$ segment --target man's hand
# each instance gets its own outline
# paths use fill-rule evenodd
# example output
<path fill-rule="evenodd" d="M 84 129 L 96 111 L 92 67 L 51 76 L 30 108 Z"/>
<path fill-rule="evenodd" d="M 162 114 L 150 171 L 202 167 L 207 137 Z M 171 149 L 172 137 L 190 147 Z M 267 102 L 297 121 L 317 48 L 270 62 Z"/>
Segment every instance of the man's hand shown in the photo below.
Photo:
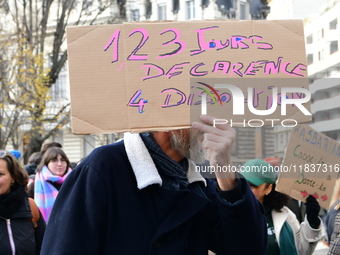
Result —
<path fill-rule="evenodd" d="M 204 133 L 204 138 L 202 143 L 203 147 L 206 151 L 206 159 L 210 161 L 211 166 L 215 167 L 215 171 L 218 183 L 221 190 L 230 190 L 235 186 L 236 182 L 235 177 L 235 173 L 231 172 L 218 172 L 219 166 L 221 170 L 224 166 L 228 167 L 231 163 L 231 153 L 233 142 L 235 138 L 236 134 L 235 130 L 227 124 L 217 124 L 216 127 L 213 127 L 213 123 L 214 117 L 206 115 L 201 115 L 200 119 L 207 124 L 203 124 L 198 122 L 193 122 L 193 127 L 199 130 Z"/>

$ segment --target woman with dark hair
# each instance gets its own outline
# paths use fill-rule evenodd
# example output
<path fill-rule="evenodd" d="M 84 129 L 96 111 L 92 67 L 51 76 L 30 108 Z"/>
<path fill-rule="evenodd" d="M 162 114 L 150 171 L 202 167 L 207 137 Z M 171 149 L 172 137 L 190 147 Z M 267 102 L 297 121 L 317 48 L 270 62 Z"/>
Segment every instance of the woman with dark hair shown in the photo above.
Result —
<path fill-rule="evenodd" d="M 276 173 L 273 166 L 262 160 L 255 159 L 247 161 L 242 168 L 242 174 L 248 182 L 256 198 L 263 204 L 267 221 L 268 244 L 267 249 L 267 255 L 311 255 L 315 249 L 317 244 L 323 237 L 324 227 L 322 222 L 318 215 L 320 207 L 317 201 L 313 196 L 308 196 L 306 204 L 306 218 L 300 225 L 294 213 L 286 206 L 290 197 L 275 190 Z"/>
<path fill-rule="evenodd" d="M 29 185 L 29 190 L 28 192 L 30 197 L 34 198 L 46 222 L 47 222 L 56 198 L 63 183 L 66 178 L 71 171 L 70 162 L 64 151 L 60 148 L 56 147 L 52 147 L 45 152 L 43 157 L 39 165 L 38 165 L 34 182 Z"/>
<path fill-rule="evenodd" d="M 29 202 L 26 190 L 28 180 L 28 176 L 25 170 L 20 165 L 17 159 L 10 153 L 6 151 L 0 151 L 0 248 L 0 254 L 25 254 L 29 255 L 34 254 L 40 254 L 41 245 L 45 230 L 46 225 L 40 213 L 37 211 L 40 216 L 36 226 L 33 225 L 32 217 L 34 216 L 30 209 L 30 203 L 34 204 L 34 201 Z"/>

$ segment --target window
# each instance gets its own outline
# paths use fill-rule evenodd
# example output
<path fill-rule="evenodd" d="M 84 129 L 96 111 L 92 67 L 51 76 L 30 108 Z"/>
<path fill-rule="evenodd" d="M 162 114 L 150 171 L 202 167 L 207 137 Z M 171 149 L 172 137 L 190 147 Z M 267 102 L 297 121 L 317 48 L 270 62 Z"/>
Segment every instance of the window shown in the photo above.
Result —
<path fill-rule="evenodd" d="M 67 99 L 67 89 L 66 89 L 68 85 L 68 77 L 67 75 L 66 64 L 62 69 L 58 76 L 58 77 L 55 83 L 51 86 L 50 91 L 52 100 L 57 100 L 55 101 L 62 99 Z"/>
<path fill-rule="evenodd" d="M 338 51 L 338 41 L 331 41 L 330 46 L 330 54 L 334 54 L 333 53 Z"/>
<path fill-rule="evenodd" d="M 246 18 L 246 6 L 244 2 L 240 2 L 240 18 L 241 20 L 245 20 Z"/>
<path fill-rule="evenodd" d="M 307 65 L 309 65 L 313 64 L 313 54 L 308 54 L 307 57 Z"/>
<path fill-rule="evenodd" d="M 315 99 L 315 94 L 313 94 L 312 93 L 310 102 L 313 103 L 314 103 Z M 311 84 L 313 82 L 308 83 Z"/>
<path fill-rule="evenodd" d="M 327 132 L 327 136 L 328 136 L 333 139 L 336 140 L 338 140 L 339 134 L 339 130 L 334 130 L 336 131 L 331 131 Z"/>
<path fill-rule="evenodd" d="M 337 27 L 337 19 L 335 19 L 329 23 L 329 29 L 331 30 L 335 30 Z"/>
<path fill-rule="evenodd" d="M 308 44 L 312 44 L 313 42 L 313 35 L 312 34 L 310 35 L 306 38 L 306 43 Z"/>
<path fill-rule="evenodd" d="M 340 93 L 340 87 L 338 86 L 334 87 L 333 87 L 329 89 L 329 97 L 334 97 L 339 95 Z"/>
<path fill-rule="evenodd" d="M 133 10 L 131 11 L 132 17 L 132 21 L 139 21 L 140 17 L 139 10 L 137 9 L 138 10 Z"/>
<path fill-rule="evenodd" d="M 324 50 L 320 51 L 318 53 L 318 59 L 319 61 L 324 59 Z"/>
<path fill-rule="evenodd" d="M 314 115 L 316 115 L 315 120 L 316 122 L 320 121 L 329 120 L 329 117 L 328 112 L 324 111 L 320 112 L 318 112 Z"/>
<path fill-rule="evenodd" d="M 196 19 L 195 18 L 195 1 L 193 0 L 189 1 L 187 1 L 186 4 L 186 20 Z"/>
<path fill-rule="evenodd" d="M 93 14 L 92 13 L 95 9 L 93 5 L 93 2 L 91 1 L 84 1 L 83 4 L 83 9 L 85 10 L 85 14 L 89 15 Z"/>
<path fill-rule="evenodd" d="M 315 101 L 325 99 L 329 97 L 328 91 L 326 90 L 319 90 L 321 91 L 317 91 L 315 94 Z"/>
<path fill-rule="evenodd" d="M 335 119 L 340 117 L 340 108 L 334 108 L 336 109 L 331 109 L 329 115 L 330 119 Z"/>
<path fill-rule="evenodd" d="M 159 4 L 158 7 L 158 20 L 164 20 L 168 19 L 166 17 L 166 4 Z"/>
<path fill-rule="evenodd" d="M 340 72 L 340 68 L 335 66 L 335 67 L 328 68 L 327 71 L 327 77 L 330 77 L 339 73 Z"/>
<path fill-rule="evenodd" d="M 322 39 L 323 37 L 324 39 L 324 29 L 322 29 L 318 31 L 318 40 Z"/>

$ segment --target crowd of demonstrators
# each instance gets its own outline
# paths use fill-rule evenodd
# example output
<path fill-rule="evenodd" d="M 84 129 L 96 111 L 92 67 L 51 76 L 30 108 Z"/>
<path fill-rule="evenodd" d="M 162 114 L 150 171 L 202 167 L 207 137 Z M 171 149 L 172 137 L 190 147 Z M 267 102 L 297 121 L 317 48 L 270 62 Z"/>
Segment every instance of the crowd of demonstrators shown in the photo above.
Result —
<path fill-rule="evenodd" d="M 301 255 L 312 254 L 315 249 L 318 242 L 323 238 L 324 228 L 321 218 L 318 216 L 320 207 L 316 199 L 311 195 L 307 198 L 306 207 L 306 216 L 303 222 L 300 224 L 295 215 L 286 205 L 290 197 L 275 190 L 276 175 L 273 168 L 265 161 L 257 159 L 247 161 L 244 165 L 246 167 L 257 167 L 259 171 L 251 171 L 242 173 L 248 182 L 256 198 L 263 204 L 267 221 L 268 245 L 267 254 L 276 255 Z M 262 171 L 262 167 L 266 167 L 270 171 Z"/>
<path fill-rule="evenodd" d="M 305 204 L 275 190 L 277 174 L 273 171 L 243 172 L 242 176 L 230 173 L 226 176 L 217 176 L 202 178 L 195 170 L 195 164 L 192 160 L 203 165 L 230 165 L 230 150 L 236 133 L 229 127 L 213 127 L 203 124 L 197 124 L 196 129 L 187 130 L 133 134 L 126 134 L 122 141 L 95 149 L 89 156 L 81 160 L 76 170 L 72 171 L 75 166 L 71 164 L 60 143 L 49 143 L 44 145 L 40 152 L 32 154 L 24 170 L 18 160 L 21 156 L 19 151 L 0 151 L 0 251 L 9 254 L 68 254 L 106 254 L 113 251 L 118 254 L 144 254 L 154 250 L 161 254 L 205 254 L 209 250 L 221 254 L 235 254 L 298 255 L 312 254 L 327 229 L 326 240 L 330 246 L 328 255 L 340 255 L 340 184 L 336 189 L 325 221 L 326 229 L 319 215 L 320 207 L 314 196 L 309 196 Z M 255 159 L 246 162 L 244 166 L 271 169 L 269 163 L 263 160 Z M 32 223 L 33 215 L 28 197 L 34 198 L 39 210 L 37 226 Z M 202 160 L 203 148 L 208 151 L 208 160 Z M 207 116 L 201 120 L 209 123 L 211 117 Z M 128 245 L 130 239 L 136 240 L 133 246 Z M 240 241 L 239 236 L 243 236 L 246 242 Z M 31 183 L 28 183 L 29 178 L 27 173 L 31 174 Z M 289 208 L 298 208 L 294 212 Z M 59 193 L 62 184 L 64 189 Z M 63 234 L 55 236 L 56 232 Z"/>
<path fill-rule="evenodd" d="M 29 177 L 18 161 L 12 154 L 6 151 L 0 151 L 0 254 L 20 254 L 27 255 L 40 254 L 42 240 L 44 235 L 46 225 L 41 214 L 38 210 L 38 218 L 34 225 L 32 220 L 33 216 L 31 212 L 31 203 L 35 206 L 34 201 L 29 202 L 26 190 Z"/>
<path fill-rule="evenodd" d="M 230 159 L 231 148 L 236 132 L 226 125 L 211 127 L 213 119 L 204 115 L 201 120 L 209 124 L 194 123 L 191 140 L 197 143 L 190 148 L 190 129 L 165 132 L 158 132 L 135 134 L 126 134 L 123 141 L 97 148 L 72 171 L 64 183 L 57 198 L 50 216 L 42 247 L 43 254 L 168 254 L 207 254 L 209 249 L 220 254 L 264 254 L 267 246 L 266 224 L 263 208 L 253 195 L 245 179 L 237 177 L 235 173 L 229 173 L 225 176 L 217 175 L 217 183 L 211 180 L 202 178 L 195 170 L 195 161 L 203 156 L 203 147 L 207 149 L 210 164 L 223 166 L 231 164 Z"/>
<path fill-rule="evenodd" d="M 51 147 L 44 152 L 43 157 L 37 168 L 35 178 L 33 182 L 28 186 L 28 193 L 29 197 L 33 198 L 37 204 L 46 222 L 48 221 L 49 217 L 51 211 L 56 198 L 63 183 L 71 171 L 70 162 L 66 154 L 61 148 L 57 147 Z"/>

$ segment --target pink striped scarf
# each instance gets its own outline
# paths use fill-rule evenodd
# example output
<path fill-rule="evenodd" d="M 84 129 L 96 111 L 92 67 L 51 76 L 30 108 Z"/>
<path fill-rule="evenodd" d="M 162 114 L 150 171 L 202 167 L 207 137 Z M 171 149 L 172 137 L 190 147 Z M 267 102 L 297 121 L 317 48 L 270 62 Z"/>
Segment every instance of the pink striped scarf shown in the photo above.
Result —
<path fill-rule="evenodd" d="M 69 168 L 64 176 L 60 177 L 52 174 L 46 165 L 45 165 L 40 172 L 37 172 L 35 178 L 34 195 L 34 199 L 41 212 L 44 219 L 47 223 L 49 217 L 56 198 L 59 192 L 50 182 L 55 182 L 59 184 L 63 183 L 66 178 L 71 171 L 71 168 Z"/>

